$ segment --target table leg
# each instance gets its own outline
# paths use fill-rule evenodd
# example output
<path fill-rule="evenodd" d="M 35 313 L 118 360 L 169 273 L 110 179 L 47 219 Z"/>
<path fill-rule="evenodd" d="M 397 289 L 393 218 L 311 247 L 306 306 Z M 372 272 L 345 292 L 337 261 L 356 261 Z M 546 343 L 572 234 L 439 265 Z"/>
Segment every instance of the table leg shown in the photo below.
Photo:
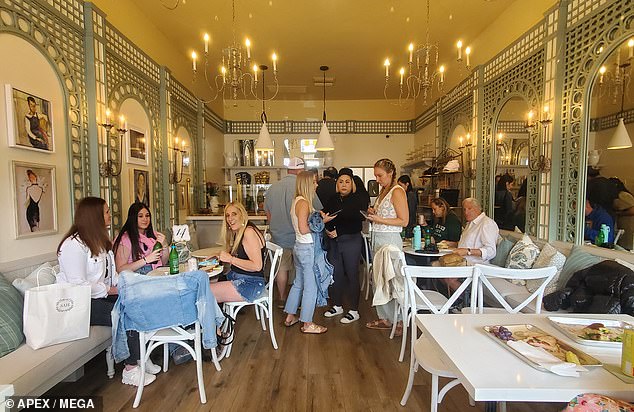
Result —
<path fill-rule="evenodd" d="M 486 401 L 485 404 L 485 412 L 496 412 L 497 408 L 497 402 L 493 401 Z"/>

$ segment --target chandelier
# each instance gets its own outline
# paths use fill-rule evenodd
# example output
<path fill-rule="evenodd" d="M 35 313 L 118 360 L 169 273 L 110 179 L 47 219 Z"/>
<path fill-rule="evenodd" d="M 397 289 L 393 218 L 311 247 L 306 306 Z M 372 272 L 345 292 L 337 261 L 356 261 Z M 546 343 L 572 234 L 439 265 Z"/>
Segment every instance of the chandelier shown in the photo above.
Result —
<path fill-rule="evenodd" d="M 261 100 L 257 93 L 258 73 L 259 65 L 252 62 L 252 51 L 250 38 L 245 39 L 244 46 L 236 41 L 236 25 L 235 0 L 232 0 L 232 43 L 221 50 L 221 58 L 219 72 L 214 75 L 211 71 L 209 44 L 210 36 L 206 32 L 203 37 L 204 45 L 204 65 L 203 70 L 205 80 L 214 97 L 203 103 L 208 103 L 214 101 L 221 96 L 223 100 L 234 100 L 234 106 L 237 106 L 237 100 L 241 98 L 247 99 L 251 98 Z M 277 76 L 278 69 L 277 64 L 278 55 L 274 52 L 271 57 L 273 72 L 273 95 L 267 101 L 273 100 L 277 95 L 279 88 Z M 192 67 L 195 83 L 197 76 L 197 64 L 198 54 L 194 51 L 192 55 Z"/>
<path fill-rule="evenodd" d="M 599 96 L 609 95 L 612 100 L 612 104 L 618 104 L 620 98 L 623 93 L 627 94 L 627 90 L 631 79 L 632 69 L 631 63 L 634 56 L 634 37 L 627 42 L 628 51 L 626 60 L 621 58 L 621 46 L 615 50 L 616 57 L 614 64 L 614 71 L 610 70 L 604 65 L 600 66 L 598 79 L 599 91 Z M 603 52 L 602 47 L 598 52 Z"/>
<path fill-rule="evenodd" d="M 408 69 L 401 67 L 399 71 L 400 79 L 399 84 L 398 105 L 402 105 L 406 101 L 410 99 L 416 99 L 422 94 L 424 104 L 430 96 L 431 97 L 434 88 L 441 92 L 443 88 L 445 67 L 442 65 L 438 67 L 438 44 L 429 42 L 430 12 L 430 0 L 427 0 L 426 7 L 426 32 L 425 43 L 416 46 L 411 42 L 408 47 L 409 54 Z M 388 89 L 390 85 L 390 60 L 386 58 L 384 62 L 385 72 L 385 79 L 384 96 L 386 100 L 391 100 L 388 96 Z"/>

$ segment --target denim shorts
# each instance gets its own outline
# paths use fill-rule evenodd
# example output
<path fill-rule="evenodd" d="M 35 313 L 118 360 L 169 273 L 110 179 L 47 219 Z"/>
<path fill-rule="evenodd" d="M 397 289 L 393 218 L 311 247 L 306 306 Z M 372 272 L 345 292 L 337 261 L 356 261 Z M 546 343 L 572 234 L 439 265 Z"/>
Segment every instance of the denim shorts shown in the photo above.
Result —
<path fill-rule="evenodd" d="M 237 291 L 244 300 L 248 302 L 252 302 L 260 297 L 264 294 L 266 286 L 266 282 L 264 278 L 259 276 L 254 276 L 242 274 L 231 271 L 227 275 L 227 279 L 232 282 Z"/>

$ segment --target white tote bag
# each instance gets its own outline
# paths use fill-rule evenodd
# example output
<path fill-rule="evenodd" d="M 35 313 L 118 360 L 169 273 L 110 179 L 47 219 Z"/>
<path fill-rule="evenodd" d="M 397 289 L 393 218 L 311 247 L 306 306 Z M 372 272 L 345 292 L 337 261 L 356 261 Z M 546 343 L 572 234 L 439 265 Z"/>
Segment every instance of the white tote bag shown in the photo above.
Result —
<path fill-rule="evenodd" d="M 23 317 L 24 333 L 27 345 L 33 349 L 37 349 L 48 346 L 88 337 L 90 328 L 91 289 L 89 285 L 53 284 L 44 286 L 39 286 L 29 289 L 25 292 Z"/>

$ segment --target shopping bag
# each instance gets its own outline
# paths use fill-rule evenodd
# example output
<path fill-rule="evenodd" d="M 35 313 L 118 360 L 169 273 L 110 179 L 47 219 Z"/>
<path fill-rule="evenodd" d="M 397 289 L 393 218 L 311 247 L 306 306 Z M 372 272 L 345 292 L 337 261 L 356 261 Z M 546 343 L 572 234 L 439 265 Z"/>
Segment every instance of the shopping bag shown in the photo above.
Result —
<path fill-rule="evenodd" d="M 91 289 L 89 285 L 53 284 L 40 286 L 29 289 L 25 292 L 23 318 L 24 333 L 27 345 L 33 349 L 37 349 L 48 346 L 88 337 L 90 328 Z"/>

